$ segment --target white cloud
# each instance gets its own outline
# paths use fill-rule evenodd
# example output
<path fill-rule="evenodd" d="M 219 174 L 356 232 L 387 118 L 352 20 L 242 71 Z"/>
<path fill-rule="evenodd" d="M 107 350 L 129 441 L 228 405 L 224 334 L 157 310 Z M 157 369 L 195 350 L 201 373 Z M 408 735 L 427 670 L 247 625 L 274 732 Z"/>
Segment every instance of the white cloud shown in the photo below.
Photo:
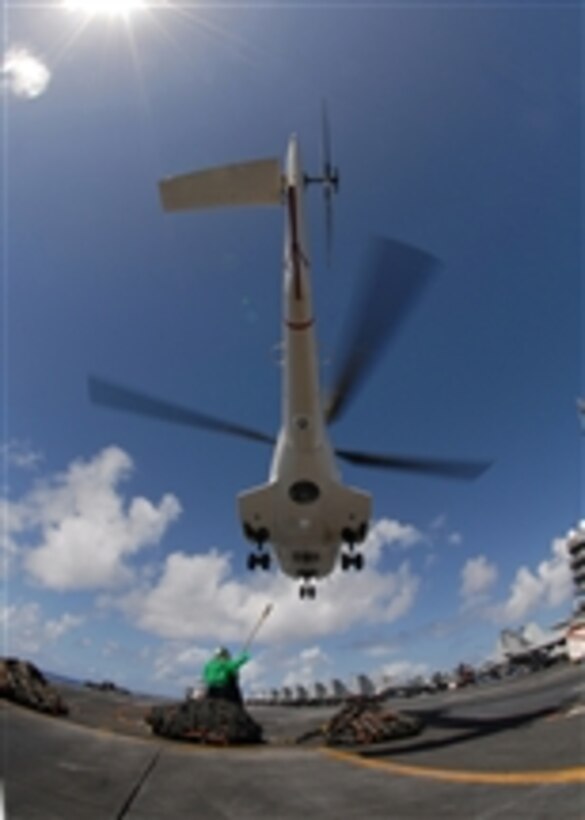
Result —
<path fill-rule="evenodd" d="M 460 597 L 462 598 L 464 607 L 474 606 L 480 603 L 485 602 L 487 593 L 496 581 L 498 576 L 498 571 L 495 564 L 490 564 L 485 556 L 481 555 L 474 558 L 469 559 L 462 568 L 461 575 Z"/>
<path fill-rule="evenodd" d="M 180 504 L 173 495 L 165 495 L 157 506 L 144 498 L 136 497 L 126 506 L 117 485 L 130 474 L 133 465 L 130 457 L 118 447 L 108 447 L 88 462 L 78 461 L 71 464 L 66 472 L 40 483 L 20 501 L 9 505 L 7 533 L 12 545 L 25 543 L 24 568 L 40 585 L 56 590 L 93 589 L 111 587 L 131 581 L 134 574 L 127 560 L 145 547 L 158 543 L 168 527 L 180 514 Z"/>
<path fill-rule="evenodd" d="M 457 547 L 463 543 L 463 537 L 458 530 L 451 530 L 446 515 L 443 513 L 432 520 L 429 526 L 429 533 L 431 542 L 435 542 L 439 538 L 444 539 L 450 546 Z"/>
<path fill-rule="evenodd" d="M 441 514 L 431 521 L 429 526 L 431 537 L 441 535 L 446 539 L 447 543 L 454 546 L 460 546 L 463 542 L 463 535 L 457 530 L 448 531 L 448 520 L 446 514 Z"/>
<path fill-rule="evenodd" d="M 158 681 L 170 681 L 183 686 L 194 685 L 199 681 L 204 664 L 210 659 L 210 653 L 208 649 L 182 643 L 166 643 L 157 653 L 154 659 L 154 679 Z"/>
<path fill-rule="evenodd" d="M 33 54 L 28 48 L 20 46 L 12 46 L 4 54 L 0 68 L 0 88 L 18 97 L 28 99 L 33 99 L 43 94 L 46 90 L 51 78 L 51 74 L 47 65 L 38 57 Z"/>
<path fill-rule="evenodd" d="M 29 442 L 12 439 L 0 446 L 0 456 L 7 466 L 25 470 L 34 470 L 41 464 L 44 459 L 43 453 L 33 450 Z"/>
<path fill-rule="evenodd" d="M 314 663 L 328 660 L 328 655 L 318 646 L 314 646 L 305 649 L 300 652 L 299 655 L 300 660 L 304 663 Z"/>
<path fill-rule="evenodd" d="M 46 621 L 44 625 L 44 632 L 49 641 L 55 641 L 71 630 L 81 625 L 85 619 L 83 616 L 76 616 L 69 613 L 65 612 L 60 618 Z"/>
<path fill-rule="evenodd" d="M 364 549 L 368 561 L 377 564 L 380 558 L 384 547 L 398 546 L 406 550 L 416 544 L 426 541 L 426 537 L 416 528 L 412 525 L 385 518 L 376 522 L 370 530 Z"/>
<path fill-rule="evenodd" d="M 309 688 L 317 681 L 324 681 L 331 677 L 331 671 L 332 667 L 329 655 L 320 646 L 313 646 L 302 650 L 295 656 L 287 661 L 288 670 L 282 680 L 282 686 L 289 686 L 293 687 L 299 685 Z"/>
<path fill-rule="evenodd" d="M 258 616 L 266 602 L 266 595 L 260 596 L 246 585 L 230 578 L 231 568 L 229 556 L 212 549 L 209 553 L 193 555 L 176 552 L 167 557 L 162 574 L 150 588 L 135 591 L 121 601 L 121 605 L 137 622 L 139 626 L 147 631 L 162 637 L 176 639 L 190 639 L 205 638 L 218 641 L 239 640 Z"/>
<path fill-rule="evenodd" d="M 397 647 L 386 644 L 374 644 L 363 649 L 363 654 L 368 657 L 375 658 L 380 658 L 389 655 L 395 654 Z"/>
<path fill-rule="evenodd" d="M 83 617 L 64 612 L 58 619 L 46 619 L 37 603 L 29 603 L 20 605 L 11 605 L 0 608 L 0 626 L 3 632 L 5 645 L 3 651 L 10 655 L 36 655 L 46 650 L 48 644 L 54 644 L 65 634 L 81 625 L 84 621 Z"/>
<path fill-rule="evenodd" d="M 7 578 L 18 554 L 18 548 L 15 540 L 12 535 L 14 527 L 17 527 L 18 509 L 10 502 L 4 499 L 0 499 L 0 524 L 2 531 L 2 536 L 0 539 L 0 579 Z"/>
<path fill-rule="evenodd" d="M 254 692 L 267 692 L 268 688 L 265 683 L 265 679 L 268 671 L 264 663 L 260 660 L 256 658 L 251 658 L 241 669 L 239 676 L 240 681 L 242 685 L 247 691 Z"/>
<path fill-rule="evenodd" d="M 212 640 L 219 642 L 243 641 L 269 601 L 275 607 L 259 634 L 259 640 L 270 644 L 313 639 L 341 632 L 358 623 L 391 623 L 405 614 L 414 603 L 419 583 L 406 561 L 394 572 L 382 572 L 377 567 L 384 547 L 394 543 L 413 543 L 421 537 L 413 527 L 384 519 L 374 527 L 364 547 L 366 566 L 362 572 L 336 572 L 319 584 L 317 597 L 315 601 L 299 600 L 297 584 L 280 573 L 258 574 L 240 580 L 234 576 L 230 555 L 214 549 L 206 553 L 191 556 L 178 551 L 168 556 L 159 578 L 123 597 L 112 599 L 111 603 L 123 609 L 140 628 L 158 636 L 171 639 Z"/>
<path fill-rule="evenodd" d="M 530 613 L 542 606 L 553 608 L 570 601 L 572 594 L 572 579 L 566 545 L 566 538 L 558 538 L 553 540 L 551 547 L 552 556 L 547 560 L 540 562 L 534 572 L 526 566 L 520 566 L 511 587 L 507 600 L 494 607 L 491 614 L 496 622 L 503 625 L 521 621 Z"/>
<path fill-rule="evenodd" d="M 378 687 L 388 686 L 388 685 L 405 682 L 415 677 L 421 676 L 426 677 L 429 673 L 429 667 L 426 663 L 407 661 L 409 660 L 398 660 L 385 664 L 372 674 L 372 678 L 377 682 Z"/>

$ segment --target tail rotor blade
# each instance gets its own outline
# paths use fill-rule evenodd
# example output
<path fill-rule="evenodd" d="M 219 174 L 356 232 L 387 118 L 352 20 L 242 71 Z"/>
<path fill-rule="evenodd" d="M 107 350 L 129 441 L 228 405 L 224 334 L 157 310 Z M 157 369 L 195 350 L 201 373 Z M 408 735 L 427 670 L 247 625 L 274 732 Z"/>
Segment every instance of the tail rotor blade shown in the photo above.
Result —
<path fill-rule="evenodd" d="M 328 267 L 330 267 L 331 263 L 333 243 L 333 217 L 332 196 L 331 189 L 327 185 L 324 189 L 325 219 L 326 251 L 326 258 Z"/>
<path fill-rule="evenodd" d="M 331 135 L 327 108 L 324 99 L 322 105 L 322 124 L 321 147 L 322 176 L 324 200 L 326 246 L 327 264 L 330 265 L 331 259 L 333 240 L 333 193 L 337 192 L 339 181 L 338 171 L 332 166 Z"/>
<path fill-rule="evenodd" d="M 331 165 L 331 140 L 328 113 L 325 101 L 324 99 L 322 102 L 322 130 L 321 155 L 323 175 L 327 180 L 331 175 L 332 170 Z"/>
<path fill-rule="evenodd" d="M 336 421 L 343 413 L 387 344 L 397 333 L 406 317 L 416 304 L 430 280 L 432 272 L 438 265 L 438 260 L 426 252 L 407 244 L 394 240 L 379 238 L 372 241 L 355 306 L 355 311 L 345 334 L 342 351 L 333 384 L 325 410 L 326 418 L 329 423 Z"/>
<path fill-rule="evenodd" d="M 335 451 L 339 458 L 353 464 L 373 468 L 404 471 L 451 479 L 470 480 L 478 478 L 491 467 L 491 462 L 424 458 L 405 456 L 376 454 L 340 449 Z"/>
<path fill-rule="evenodd" d="M 163 421 L 235 436 L 270 444 L 274 444 L 274 438 L 262 432 L 162 400 L 111 382 L 90 375 L 88 382 L 89 393 L 91 401 L 96 404 L 141 416 L 153 418 Z"/>

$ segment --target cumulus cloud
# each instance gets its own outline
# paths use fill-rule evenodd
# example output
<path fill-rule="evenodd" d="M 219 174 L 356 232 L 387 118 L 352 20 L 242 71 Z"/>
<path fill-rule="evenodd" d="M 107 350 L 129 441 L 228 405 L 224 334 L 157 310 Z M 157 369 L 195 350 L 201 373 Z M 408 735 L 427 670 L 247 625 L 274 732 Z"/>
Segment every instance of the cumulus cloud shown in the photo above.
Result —
<path fill-rule="evenodd" d="M 12 567 L 18 554 L 18 548 L 15 540 L 13 536 L 13 532 L 18 514 L 14 505 L 4 499 L 0 499 L 0 519 L 2 530 L 2 537 L 0 540 L 0 579 L 6 578 L 10 573 Z"/>
<path fill-rule="evenodd" d="M 407 549 L 415 545 L 426 541 L 426 537 L 415 526 L 390 519 L 380 519 L 370 530 L 364 549 L 369 561 L 377 564 L 385 547 L 397 546 L 403 549 Z"/>
<path fill-rule="evenodd" d="M 426 677 L 429 673 L 429 668 L 428 664 L 420 662 L 414 662 L 407 660 L 397 660 L 385 664 L 379 669 L 372 673 L 372 677 L 377 683 L 378 687 L 388 686 L 392 684 L 403 683 L 415 677 L 421 676 Z"/>
<path fill-rule="evenodd" d="M 508 599 L 495 606 L 492 611 L 492 617 L 498 624 L 518 623 L 541 606 L 553 608 L 570 601 L 572 594 L 572 577 L 569 564 L 566 538 L 556 538 L 551 545 L 551 557 L 541 562 L 534 571 L 524 565 L 519 568 L 510 589 Z"/>
<path fill-rule="evenodd" d="M 193 556 L 177 551 L 168 556 L 160 576 L 155 581 L 111 602 L 124 610 L 139 627 L 160 637 L 174 639 L 242 641 L 268 602 L 274 603 L 274 609 L 258 638 L 268 643 L 310 640 L 343 631 L 358 623 L 392 623 L 408 612 L 415 600 L 420 581 L 404 560 L 395 572 L 383 572 L 378 567 L 383 547 L 396 543 L 412 543 L 420 537 L 414 528 L 384 519 L 376 524 L 365 544 L 366 568 L 360 573 L 335 573 L 320 583 L 316 600 L 309 602 L 299 600 L 297 585 L 280 573 L 258 574 L 240 580 L 234 575 L 231 555 L 214 550 Z"/>
<path fill-rule="evenodd" d="M 0 626 L 4 634 L 4 653 L 11 655 L 35 655 L 46 649 L 48 644 L 54 644 L 67 633 L 83 624 L 84 617 L 65 612 L 58 619 L 46 619 L 37 603 L 4 606 L 0 608 Z"/>
<path fill-rule="evenodd" d="M 331 677 L 332 665 L 329 655 L 319 646 L 313 646 L 304 649 L 288 660 L 286 665 L 288 669 L 282 681 L 283 686 L 293 686 L 301 685 L 309 688 L 317 681 L 324 682 Z"/>
<path fill-rule="evenodd" d="M 171 642 L 163 645 L 158 651 L 153 661 L 154 679 L 161 682 L 170 682 L 184 686 L 195 686 L 200 680 L 202 667 L 209 660 L 210 654 L 209 649 L 182 643 Z"/>
<path fill-rule="evenodd" d="M 45 92 L 51 79 L 51 74 L 47 65 L 37 56 L 32 53 L 30 49 L 22 46 L 12 46 L 5 52 L 0 65 L 0 86 L 4 92 L 8 92 L 19 98 L 28 99 L 37 98 Z"/>
<path fill-rule="evenodd" d="M 461 596 L 465 608 L 478 605 L 486 600 L 487 594 L 490 589 L 496 581 L 498 576 L 498 571 L 495 564 L 490 564 L 484 555 L 480 555 L 476 557 L 469 559 L 462 568 L 461 575 L 460 598 Z"/>
<path fill-rule="evenodd" d="M 156 505 L 144 498 L 135 497 L 127 506 L 118 491 L 118 484 L 128 477 L 133 467 L 131 458 L 121 448 L 109 447 L 90 460 L 73 462 L 65 472 L 41 482 L 21 500 L 8 506 L 8 533 L 13 549 L 15 544 L 24 549 L 24 568 L 39 585 L 59 591 L 106 588 L 126 583 L 134 578 L 129 559 L 145 547 L 158 543 L 170 525 L 180 514 L 180 503 L 169 493 Z"/>
<path fill-rule="evenodd" d="M 463 536 L 458 530 L 450 530 L 448 526 L 448 520 L 446 514 L 441 514 L 431 521 L 430 526 L 431 539 L 441 536 L 446 540 L 449 545 L 458 546 L 463 543 Z"/>

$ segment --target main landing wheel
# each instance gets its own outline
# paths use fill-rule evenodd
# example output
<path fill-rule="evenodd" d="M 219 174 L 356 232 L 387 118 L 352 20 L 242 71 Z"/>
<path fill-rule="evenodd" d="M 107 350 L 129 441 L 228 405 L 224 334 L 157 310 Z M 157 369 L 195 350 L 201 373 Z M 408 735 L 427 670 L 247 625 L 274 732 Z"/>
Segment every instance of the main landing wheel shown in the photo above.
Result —
<path fill-rule="evenodd" d="M 311 600 L 316 598 L 316 587 L 311 584 L 302 584 L 299 588 L 299 595 L 301 599 L 307 598 Z"/>
<path fill-rule="evenodd" d="M 271 561 L 270 560 L 270 556 L 266 551 L 261 553 L 250 553 L 247 558 L 247 568 L 251 571 L 255 570 L 258 565 L 265 571 L 269 570 Z"/>
<path fill-rule="evenodd" d="M 352 554 L 345 552 L 341 552 L 341 569 L 345 571 L 352 567 L 356 569 L 356 571 L 362 571 L 364 564 L 364 558 L 362 553 L 356 553 Z"/>

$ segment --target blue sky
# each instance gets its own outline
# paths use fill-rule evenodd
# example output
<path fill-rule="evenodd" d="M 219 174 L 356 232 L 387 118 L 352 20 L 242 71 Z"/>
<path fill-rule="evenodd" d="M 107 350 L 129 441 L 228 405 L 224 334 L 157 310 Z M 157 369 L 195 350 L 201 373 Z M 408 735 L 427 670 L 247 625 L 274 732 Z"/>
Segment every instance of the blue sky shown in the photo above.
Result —
<path fill-rule="evenodd" d="M 222 641 L 237 649 L 267 601 L 275 603 L 246 673 L 249 688 L 368 673 L 376 677 L 451 667 L 460 660 L 479 662 L 492 653 L 500 628 L 535 621 L 546 627 L 571 612 L 571 587 L 562 543 L 567 531 L 583 518 L 581 440 L 575 401 L 584 390 L 580 225 L 581 13 L 574 3 L 392 4 L 366 10 L 362 4 L 166 4 L 113 17 L 55 3 L 4 3 L 2 23 L 3 454 L 4 458 L 3 621 L 5 649 L 68 675 L 114 679 L 139 689 L 175 693 L 196 678 L 209 651 Z M 165 216 L 159 208 L 156 183 L 163 176 L 232 161 L 283 154 L 289 134 L 297 131 L 308 168 L 318 170 L 320 99 L 328 101 L 341 184 L 336 204 L 333 262 L 327 269 L 320 198 L 310 191 L 308 212 L 319 342 L 326 382 L 371 233 L 417 244 L 442 259 L 442 268 L 343 420 L 332 430 L 334 444 L 350 448 L 493 460 L 492 470 L 471 484 L 344 467 L 344 478 L 374 494 L 375 514 L 364 573 L 331 577 L 313 602 L 299 602 L 295 584 L 277 574 L 249 576 L 235 508 L 236 492 L 265 480 L 271 456 L 266 447 L 104 411 L 89 404 L 86 383 L 89 372 L 270 432 L 278 429 L 282 212 L 265 209 Z"/>

